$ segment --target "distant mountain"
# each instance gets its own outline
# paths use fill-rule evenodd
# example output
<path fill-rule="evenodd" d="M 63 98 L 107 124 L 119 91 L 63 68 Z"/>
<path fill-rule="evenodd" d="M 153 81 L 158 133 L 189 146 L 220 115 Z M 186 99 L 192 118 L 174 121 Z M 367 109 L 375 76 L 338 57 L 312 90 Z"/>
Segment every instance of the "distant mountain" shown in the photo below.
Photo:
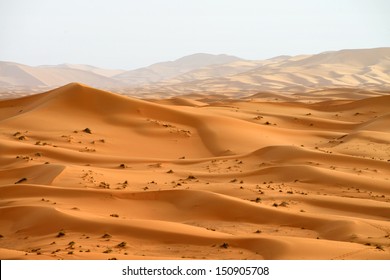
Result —
<path fill-rule="evenodd" d="M 3 88 L 19 87 L 28 88 L 43 87 L 56 87 L 76 81 L 78 82 L 92 85 L 96 87 L 106 88 L 110 88 L 124 86 L 120 82 L 100 74 L 96 73 L 98 68 L 94 67 L 84 70 L 71 67 L 69 65 L 43 66 L 34 67 L 11 62 L 0 62 L 0 84 Z"/>
<path fill-rule="evenodd" d="M 64 68 L 76 69 L 90 72 L 107 77 L 111 77 L 119 74 L 125 72 L 125 70 L 118 70 L 108 69 L 104 69 L 89 65 L 77 64 L 61 64 L 53 67 Z"/>
<path fill-rule="evenodd" d="M 223 64 L 215 64 L 203 67 L 198 68 L 193 70 L 166 80 L 164 82 L 168 84 L 188 82 L 198 80 L 202 80 L 211 78 L 226 77 L 237 74 L 246 72 L 253 69 L 273 63 L 279 62 L 289 58 L 289 56 L 279 56 L 271 59 L 255 61 L 247 60 L 236 60 L 232 62 Z"/>
<path fill-rule="evenodd" d="M 163 92 L 169 95 L 189 94 L 198 92 L 225 93 L 241 91 L 248 92 L 269 91 L 302 92 L 326 88 L 345 87 L 369 89 L 390 90 L 390 48 L 376 48 L 372 49 L 360 49 L 333 51 L 312 55 L 280 56 L 269 59 L 256 61 L 246 60 L 227 55 L 195 54 L 183 57 L 173 61 L 157 63 L 146 67 L 128 71 L 103 69 L 88 65 L 66 64 L 34 67 L 11 62 L 0 62 L 0 91 L 9 92 L 16 88 L 22 88 L 24 92 L 31 90 L 31 92 L 56 87 L 72 82 L 84 83 L 94 87 L 111 90 L 119 92 L 143 95 L 149 92 Z"/>
<path fill-rule="evenodd" d="M 389 67 L 390 55 L 390 48 L 375 48 L 373 49 L 349 49 L 337 51 L 328 52 L 324 52 L 319 54 L 312 55 L 300 60 L 293 62 L 289 62 L 287 66 L 293 66 L 334 65 L 347 65 L 357 67 L 363 67 L 376 65 L 385 63 Z"/>
<path fill-rule="evenodd" d="M 180 92 L 219 92 L 242 91 L 289 91 L 294 92 L 333 87 L 359 87 L 369 89 L 380 89 L 390 90 L 390 48 L 343 50 L 339 51 L 322 53 L 314 55 L 304 55 L 289 57 L 279 57 L 254 63 L 249 61 L 246 67 L 239 68 L 244 65 L 240 62 L 222 65 L 212 68 L 206 68 L 198 69 L 159 84 L 151 85 L 162 90 L 166 87 L 165 91 Z M 228 65 L 233 68 L 226 72 Z"/>
<path fill-rule="evenodd" d="M 343 87 L 390 88 L 390 48 L 377 48 L 373 49 L 343 50 L 332 52 L 327 52 L 304 57 L 292 57 L 274 64 L 265 65 L 247 72 L 238 74 L 232 77 L 231 80 L 243 82 L 250 80 L 252 85 L 269 89 L 293 89 L 295 88 L 308 89 L 328 87 Z"/>
<path fill-rule="evenodd" d="M 198 53 L 180 58 L 174 61 L 162 62 L 151 65 L 150 66 L 133 70 L 122 73 L 113 77 L 129 85 L 137 85 L 153 83 L 169 79 L 202 67 L 213 65 L 221 65 L 242 60 L 238 57 L 221 54 L 222 55 L 214 55 L 202 53 Z"/>

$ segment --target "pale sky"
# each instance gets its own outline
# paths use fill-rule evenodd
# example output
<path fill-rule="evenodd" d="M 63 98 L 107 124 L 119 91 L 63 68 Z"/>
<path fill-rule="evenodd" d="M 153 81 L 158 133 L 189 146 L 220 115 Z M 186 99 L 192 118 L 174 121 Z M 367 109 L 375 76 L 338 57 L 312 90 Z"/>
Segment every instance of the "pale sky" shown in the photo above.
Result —
<path fill-rule="evenodd" d="M 128 70 L 162 61 L 172 60 L 194 53 L 229 54 L 248 59 L 263 59 L 281 55 L 312 54 L 332 50 L 383 47 L 390 47 L 390 0 L 327 0 L 323 1 L 305 0 L 118 0 L 0 0 L 0 60 L 33 65 L 71 63 L 92 65 L 105 68 L 124 69 Z"/>

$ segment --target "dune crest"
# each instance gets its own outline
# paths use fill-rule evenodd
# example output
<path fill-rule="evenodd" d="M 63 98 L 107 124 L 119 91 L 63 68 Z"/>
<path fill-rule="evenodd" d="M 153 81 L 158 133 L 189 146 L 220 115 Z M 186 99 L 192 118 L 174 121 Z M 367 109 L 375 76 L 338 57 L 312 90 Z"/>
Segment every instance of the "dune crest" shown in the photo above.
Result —
<path fill-rule="evenodd" d="M 389 95 L 368 90 L 356 92 L 343 88 L 322 90 L 297 96 L 274 92 L 242 97 L 191 94 L 178 98 L 141 100 L 97 89 L 78 83 L 71 84 L 40 94 L 0 101 L 0 255 L 1 259 L 232 259 L 390 259 L 390 162 Z M 317 59 L 337 59 L 324 55 Z"/>

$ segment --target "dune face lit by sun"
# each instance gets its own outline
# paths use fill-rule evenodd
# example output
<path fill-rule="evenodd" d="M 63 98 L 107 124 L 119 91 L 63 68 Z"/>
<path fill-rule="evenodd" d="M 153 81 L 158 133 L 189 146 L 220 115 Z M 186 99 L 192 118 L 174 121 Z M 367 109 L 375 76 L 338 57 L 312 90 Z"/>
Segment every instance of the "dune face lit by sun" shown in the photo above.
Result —
<path fill-rule="evenodd" d="M 243 98 L 222 97 L 218 95 L 197 95 L 167 99 L 143 100 L 131 98 L 73 83 L 51 91 L 21 98 L 0 101 L 0 259 L 183 259 L 390 259 L 390 144 L 390 96 L 383 93 L 339 88 L 303 94 L 299 98 L 281 93 L 268 92 Z"/>

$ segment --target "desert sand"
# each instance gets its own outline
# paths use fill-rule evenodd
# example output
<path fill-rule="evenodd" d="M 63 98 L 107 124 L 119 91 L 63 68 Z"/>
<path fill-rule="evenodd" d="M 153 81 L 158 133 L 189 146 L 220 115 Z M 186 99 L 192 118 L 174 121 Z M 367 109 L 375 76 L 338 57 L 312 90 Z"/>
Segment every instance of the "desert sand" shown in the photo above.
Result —
<path fill-rule="evenodd" d="M 76 82 L 44 93 L 0 101 L 0 259 L 390 259 L 390 95 L 386 92 L 339 88 L 318 90 L 300 95 L 269 92 L 239 98 L 231 95 L 189 95 L 175 98 L 142 100 L 95 89 Z"/>
<path fill-rule="evenodd" d="M 255 94 L 260 91 L 273 92 L 306 93 L 314 90 L 320 91 L 326 88 L 343 88 L 373 90 L 390 91 L 389 71 L 390 67 L 390 47 L 365 49 L 350 49 L 324 52 L 310 55 L 280 56 L 262 60 L 248 60 L 228 55 L 216 55 L 201 53 L 194 54 L 179 58 L 175 60 L 156 63 L 149 66 L 131 70 L 122 70 L 104 69 L 89 65 L 69 64 L 33 66 L 24 65 L 19 63 L 0 61 L 0 98 L 7 98 L 47 91 L 75 81 L 97 88 L 127 95 L 143 98 L 173 97 L 184 94 L 219 94 L 236 96 L 238 92 L 242 95 Z"/>

